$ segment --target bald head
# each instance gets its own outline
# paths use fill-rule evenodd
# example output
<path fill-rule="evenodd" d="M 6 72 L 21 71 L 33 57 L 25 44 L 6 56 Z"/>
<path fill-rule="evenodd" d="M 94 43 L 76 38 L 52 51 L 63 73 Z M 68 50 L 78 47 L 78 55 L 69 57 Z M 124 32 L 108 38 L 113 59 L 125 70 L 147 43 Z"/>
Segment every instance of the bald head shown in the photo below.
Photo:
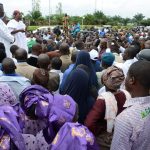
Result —
<path fill-rule="evenodd" d="M 41 44 L 37 44 L 39 43 L 35 44 L 32 46 L 32 54 L 38 56 L 42 53 L 42 48 Z"/>
<path fill-rule="evenodd" d="M 63 55 L 69 55 L 70 53 L 69 49 L 69 45 L 67 43 L 63 43 L 61 44 L 59 50 L 60 48 L 60 53 Z"/>
<path fill-rule="evenodd" d="M 27 60 L 27 54 L 26 50 L 25 50 L 21 48 L 18 48 L 20 49 L 16 50 L 15 55 L 15 57 L 19 63 L 19 61 L 23 62 Z"/>
<path fill-rule="evenodd" d="M 40 68 L 47 69 L 49 64 L 50 64 L 50 60 L 48 55 L 46 54 L 40 54 L 38 58 L 38 64 Z"/>
<path fill-rule="evenodd" d="M 15 73 L 16 66 L 15 65 L 14 61 L 10 58 L 5 58 L 2 62 L 2 69 L 5 74 L 10 74 Z"/>

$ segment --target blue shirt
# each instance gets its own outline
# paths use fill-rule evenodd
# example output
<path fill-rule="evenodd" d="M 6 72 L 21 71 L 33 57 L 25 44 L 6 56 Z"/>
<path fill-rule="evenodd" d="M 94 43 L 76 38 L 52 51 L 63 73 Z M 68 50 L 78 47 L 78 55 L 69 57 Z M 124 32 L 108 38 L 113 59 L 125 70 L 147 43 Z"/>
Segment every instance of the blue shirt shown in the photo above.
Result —
<path fill-rule="evenodd" d="M 70 64 L 69 68 L 67 69 L 66 70 L 63 75 L 63 78 L 60 86 L 60 90 L 62 90 L 64 87 L 66 79 L 67 81 L 68 76 L 73 69 L 75 65 L 76 64 Z"/>

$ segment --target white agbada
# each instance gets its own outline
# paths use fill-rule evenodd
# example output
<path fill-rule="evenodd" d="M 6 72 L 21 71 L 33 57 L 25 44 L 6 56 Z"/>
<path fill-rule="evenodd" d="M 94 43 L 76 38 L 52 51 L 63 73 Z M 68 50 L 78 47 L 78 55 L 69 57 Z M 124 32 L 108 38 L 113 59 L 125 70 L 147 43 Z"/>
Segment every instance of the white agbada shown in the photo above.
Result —
<path fill-rule="evenodd" d="M 28 51 L 27 43 L 27 39 L 25 33 L 23 32 L 19 32 L 15 34 L 14 35 L 15 39 L 15 43 L 12 45 L 16 45 L 20 47 L 21 48 L 26 49 L 24 50 Z M 11 34 L 11 32 L 17 30 L 21 30 L 21 29 L 25 30 L 26 26 L 23 22 L 24 21 L 19 21 L 19 22 L 14 19 L 13 19 L 9 21 L 7 25 L 8 28 Z"/>
<path fill-rule="evenodd" d="M 6 24 L 4 23 L 2 19 L 0 19 L 0 43 L 1 41 L 4 45 L 6 50 L 7 57 L 13 58 L 12 57 L 12 55 L 10 51 L 10 47 L 11 43 L 15 42 L 14 41 L 14 38 L 10 33 L 8 29 Z"/>

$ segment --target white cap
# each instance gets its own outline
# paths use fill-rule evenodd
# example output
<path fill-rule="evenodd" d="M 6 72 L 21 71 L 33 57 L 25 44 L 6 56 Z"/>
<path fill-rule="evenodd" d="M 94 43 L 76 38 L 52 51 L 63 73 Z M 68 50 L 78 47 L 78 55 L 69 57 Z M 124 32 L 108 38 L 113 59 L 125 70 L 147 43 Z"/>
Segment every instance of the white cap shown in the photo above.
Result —
<path fill-rule="evenodd" d="M 98 56 L 99 56 L 98 52 L 94 49 L 93 49 L 89 52 L 90 55 L 90 59 L 92 60 L 96 60 L 94 61 L 98 60 Z"/>

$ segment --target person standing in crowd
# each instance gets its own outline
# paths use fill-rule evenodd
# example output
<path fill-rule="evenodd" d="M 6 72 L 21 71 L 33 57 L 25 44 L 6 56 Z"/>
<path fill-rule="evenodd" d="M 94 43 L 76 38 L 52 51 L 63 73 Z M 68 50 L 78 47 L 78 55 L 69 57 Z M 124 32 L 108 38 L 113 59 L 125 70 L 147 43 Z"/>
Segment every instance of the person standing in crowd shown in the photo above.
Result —
<path fill-rule="evenodd" d="M 83 68 L 77 68 L 73 70 L 67 79 L 64 86 L 65 88 L 62 94 L 67 94 L 71 96 L 76 102 L 78 104 L 79 110 L 79 117 L 78 121 L 79 123 L 83 123 L 85 119 L 88 112 L 89 112 L 93 105 L 95 101 L 90 91 L 90 77 L 89 79 L 90 70 L 87 66 L 83 65 L 84 66 L 84 70 Z M 80 82 L 80 87 L 79 85 Z"/>
<path fill-rule="evenodd" d="M 3 20 L 5 16 L 3 5 L 3 4 L 0 3 L 0 42 L 2 42 L 5 46 L 7 57 L 12 57 L 11 53 L 10 52 L 10 45 L 15 41 L 14 37 L 10 34 L 6 24 L 5 24 Z"/>
<path fill-rule="evenodd" d="M 127 107 L 117 118 L 116 120 L 114 134 L 111 147 L 111 150 L 149 150 L 150 148 L 150 141 L 149 143 L 150 135 L 149 125 L 150 123 L 150 62 L 148 61 L 142 60 L 136 62 L 130 66 L 125 82 L 126 89 L 130 92 L 132 98 L 127 101 L 126 102 L 124 106 L 125 107 Z"/>
<path fill-rule="evenodd" d="M 125 61 L 122 66 L 123 71 L 125 76 L 127 76 L 127 73 L 131 65 L 136 61 L 138 60 L 134 59 L 139 51 L 135 48 L 137 47 L 130 47 L 126 49 L 125 50 L 123 54 L 123 60 Z"/>
<path fill-rule="evenodd" d="M 63 18 L 63 29 L 66 35 L 68 35 L 68 31 L 69 21 L 69 17 L 66 13 L 65 16 Z"/>
<path fill-rule="evenodd" d="M 26 26 L 23 22 L 22 19 L 22 15 L 20 11 L 16 10 L 13 12 L 13 19 L 8 22 L 7 26 L 11 34 L 14 35 L 15 39 L 15 43 L 14 44 L 18 46 L 19 46 L 19 47 L 24 49 L 28 52 L 27 42 L 26 33 L 25 35 L 26 30 Z"/>
<path fill-rule="evenodd" d="M 101 78 L 103 74 L 106 70 L 107 68 L 111 67 L 114 62 L 115 58 L 115 56 L 111 53 L 103 53 L 101 56 L 101 66 L 103 70 L 99 72 L 96 72 L 97 77 L 98 81 L 99 88 L 102 88 L 103 84 L 102 86 Z"/>
<path fill-rule="evenodd" d="M 31 81 L 33 76 L 33 72 L 35 71 L 36 67 L 30 66 L 31 65 L 27 64 L 26 59 L 27 61 L 27 54 L 26 50 L 19 48 L 15 53 L 15 57 L 17 61 L 16 68 L 17 66 L 16 70 L 16 74 L 17 73 L 25 77 Z"/>
<path fill-rule="evenodd" d="M 111 67 L 110 67 L 103 73 L 102 78 L 102 82 L 105 86 L 106 88 L 106 92 L 101 93 L 98 97 L 93 107 L 87 116 L 85 123 L 85 124 L 93 133 L 93 134 L 97 136 L 97 140 L 102 149 L 103 150 L 109 150 L 110 148 L 113 132 L 115 121 L 116 116 L 121 112 L 124 110 L 123 106 L 128 97 L 130 98 L 130 94 L 126 91 L 125 90 L 123 91 L 119 90 L 119 89 L 121 85 L 124 80 L 124 75 L 122 70 L 114 66 L 113 66 Z"/>

